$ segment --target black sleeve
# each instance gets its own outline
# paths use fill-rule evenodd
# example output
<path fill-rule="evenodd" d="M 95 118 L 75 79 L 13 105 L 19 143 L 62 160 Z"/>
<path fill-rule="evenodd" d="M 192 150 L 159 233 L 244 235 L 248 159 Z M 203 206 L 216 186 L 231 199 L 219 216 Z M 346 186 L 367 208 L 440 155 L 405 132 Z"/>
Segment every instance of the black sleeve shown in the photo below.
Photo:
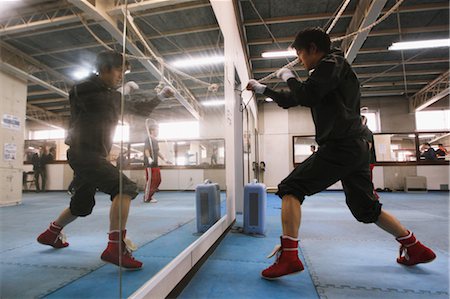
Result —
<path fill-rule="evenodd" d="M 319 104 L 324 100 L 325 96 L 333 90 L 337 88 L 343 76 L 349 69 L 344 59 L 340 60 L 335 57 L 326 57 L 318 65 L 306 81 L 299 81 L 294 78 L 287 79 L 287 84 L 290 90 L 290 93 L 282 92 L 276 92 L 268 88 L 265 90 L 264 94 L 272 98 L 280 107 L 285 108 L 293 107 L 299 105 L 307 107 L 313 107 Z"/>
<path fill-rule="evenodd" d="M 125 101 L 125 109 L 126 113 L 136 114 L 139 115 L 146 116 L 152 113 L 155 108 L 161 103 L 161 100 L 156 96 L 152 98 L 147 95 L 141 93 L 137 93 L 129 96 L 126 96 Z"/>
<path fill-rule="evenodd" d="M 266 88 L 263 94 L 269 97 L 280 106 L 280 107 L 285 109 L 299 105 L 292 96 L 292 94 L 288 92 L 283 92 L 285 91 L 278 92 L 274 91 L 267 87 Z"/>

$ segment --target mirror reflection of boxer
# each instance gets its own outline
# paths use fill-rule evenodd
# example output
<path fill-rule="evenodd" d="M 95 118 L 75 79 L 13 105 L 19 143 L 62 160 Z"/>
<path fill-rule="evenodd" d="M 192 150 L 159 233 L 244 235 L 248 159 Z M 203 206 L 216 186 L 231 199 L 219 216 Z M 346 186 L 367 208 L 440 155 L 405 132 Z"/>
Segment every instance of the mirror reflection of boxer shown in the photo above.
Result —
<path fill-rule="evenodd" d="M 90 215 L 95 204 L 95 194 L 97 189 L 111 196 L 112 203 L 110 210 L 109 243 L 100 258 L 104 261 L 117 265 L 121 262 L 121 266 L 127 269 L 138 269 L 142 268 L 142 263 L 133 257 L 131 251 L 133 246 L 126 238 L 126 225 L 131 201 L 138 195 L 138 186 L 111 164 L 107 159 L 113 143 L 113 136 L 121 114 L 121 94 L 116 89 L 121 82 L 124 71 L 122 64 L 123 57 L 120 53 L 109 51 L 98 54 L 96 64 L 98 75 L 94 75 L 85 81 L 75 85 L 70 92 L 69 97 L 71 112 L 68 135 L 66 142 L 69 146 L 67 153 L 68 161 L 74 172 L 73 193 L 69 207 L 63 210 L 57 219 L 51 223 L 48 229 L 38 236 L 37 241 L 42 244 L 51 246 L 55 248 L 63 248 L 69 246 L 62 231 L 64 227 L 79 217 L 84 217 Z M 140 111 L 147 116 L 165 97 L 163 91 L 151 101 L 125 102 L 125 110 Z M 119 193 L 119 182 L 122 178 L 122 193 Z"/>
<path fill-rule="evenodd" d="M 156 203 L 158 202 L 153 196 L 157 191 L 161 183 L 161 174 L 159 166 L 159 157 L 168 164 L 173 164 L 167 160 L 160 151 L 158 142 L 157 138 L 159 133 L 159 128 L 157 124 L 150 125 L 149 132 L 150 136 L 146 139 L 144 149 L 144 162 L 146 174 L 146 183 L 145 188 L 144 197 L 143 201 L 147 203 Z"/>
<path fill-rule="evenodd" d="M 403 226 L 394 216 L 382 209 L 380 201 L 374 199 L 373 186 L 370 178 L 368 142 L 363 139 L 363 129 L 360 118 L 360 84 L 355 73 L 340 51 L 330 49 L 330 36 L 319 28 L 309 28 L 298 33 L 292 46 L 296 50 L 299 60 L 310 73 L 306 81 L 298 81 L 291 70 L 282 67 L 276 75 L 288 84 L 289 92 L 276 92 L 253 79 L 248 82 L 247 89 L 271 98 L 281 107 L 285 109 L 296 106 L 305 106 L 311 109 L 316 132 L 316 141 L 319 146 L 317 152 L 295 168 L 278 186 L 278 194 L 282 199 L 282 228 L 281 245 L 272 253 L 277 255 L 276 262 L 261 273 L 263 278 L 272 279 L 302 271 L 304 268 L 298 256 L 298 235 L 301 218 L 301 206 L 305 197 L 319 192 L 340 180 L 344 189 L 347 205 L 356 219 L 364 223 L 373 223 L 392 235 L 401 243 L 401 253 L 396 262 L 409 266 L 432 261 L 436 257 L 433 251 L 419 242 L 412 233 Z"/>

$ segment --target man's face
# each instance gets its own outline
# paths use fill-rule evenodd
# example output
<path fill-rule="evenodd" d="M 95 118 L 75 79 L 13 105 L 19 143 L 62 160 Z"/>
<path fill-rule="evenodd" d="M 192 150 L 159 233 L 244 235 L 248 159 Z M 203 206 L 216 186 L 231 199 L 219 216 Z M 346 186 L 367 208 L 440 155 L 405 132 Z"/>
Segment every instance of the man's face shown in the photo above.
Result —
<path fill-rule="evenodd" d="M 100 77 L 103 82 L 108 86 L 112 88 L 116 88 L 120 86 L 124 72 L 122 68 L 123 67 L 111 67 L 109 70 L 105 69 L 100 72 Z"/>
<path fill-rule="evenodd" d="M 159 130 L 158 128 L 153 128 L 155 129 L 152 129 L 150 133 L 151 133 L 152 136 L 156 138 L 157 136 L 158 138 Z"/>
<path fill-rule="evenodd" d="M 305 67 L 308 71 L 314 69 L 321 59 L 323 55 L 322 54 L 322 53 L 318 51 L 317 47 L 313 44 L 310 45 L 309 51 L 306 49 L 298 49 L 297 51 L 297 55 L 301 64 Z"/>

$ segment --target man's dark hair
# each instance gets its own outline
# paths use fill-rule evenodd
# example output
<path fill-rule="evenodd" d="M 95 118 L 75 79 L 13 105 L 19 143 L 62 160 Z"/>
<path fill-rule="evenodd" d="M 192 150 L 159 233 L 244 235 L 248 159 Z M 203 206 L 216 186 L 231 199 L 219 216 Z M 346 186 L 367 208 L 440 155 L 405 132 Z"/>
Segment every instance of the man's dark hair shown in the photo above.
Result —
<path fill-rule="evenodd" d="M 298 32 L 294 41 L 291 45 L 291 47 L 297 50 L 306 49 L 309 53 L 312 42 L 314 43 L 319 50 L 325 53 L 327 53 L 330 51 L 331 43 L 329 35 L 322 29 L 318 27 L 314 28 L 308 28 Z"/>
<path fill-rule="evenodd" d="M 422 144 L 432 147 L 431 146 L 430 143 L 426 142 Z"/>
<path fill-rule="evenodd" d="M 123 67 L 122 66 L 122 61 L 123 57 L 121 53 L 113 51 L 105 51 L 98 54 L 96 60 L 96 69 L 98 73 L 104 69 L 109 70 L 114 67 L 115 68 Z M 128 69 L 129 67 L 129 62 L 125 60 L 125 68 Z"/>
<path fill-rule="evenodd" d="M 443 144 L 441 143 L 439 143 L 438 146 L 443 146 Z"/>

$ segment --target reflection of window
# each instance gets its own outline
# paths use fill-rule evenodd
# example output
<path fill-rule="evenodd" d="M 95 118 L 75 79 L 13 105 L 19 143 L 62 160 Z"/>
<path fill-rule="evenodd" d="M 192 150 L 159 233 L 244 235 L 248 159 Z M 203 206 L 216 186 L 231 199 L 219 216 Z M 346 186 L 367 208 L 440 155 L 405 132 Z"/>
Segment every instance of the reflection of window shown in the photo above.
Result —
<path fill-rule="evenodd" d="M 444 160 L 446 155 L 446 151 L 450 144 L 450 133 L 444 133 L 438 132 L 440 133 L 424 133 L 418 134 L 419 140 L 419 145 L 418 149 L 420 153 L 420 159 L 429 161 L 434 160 L 434 161 L 439 160 Z"/>
<path fill-rule="evenodd" d="M 396 162 L 411 161 L 416 161 L 415 137 L 413 133 L 412 135 L 406 134 L 378 134 L 374 136 L 374 142 L 376 157 L 376 162 L 383 162 L 392 161 Z"/>
<path fill-rule="evenodd" d="M 306 137 L 294 137 L 294 142 L 293 146 L 294 148 L 294 163 L 301 163 L 313 153 L 313 151 L 317 151 L 318 147 L 317 143 L 315 142 L 315 138 L 312 136 L 308 136 Z"/>
<path fill-rule="evenodd" d="M 65 130 L 63 129 L 55 129 L 53 130 L 40 130 L 30 131 L 29 135 L 29 139 L 34 140 L 50 139 L 54 139 L 65 138 Z"/>
<path fill-rule="evenodd" d="M 129 132 L 130 128 L 128 124 L 124 123 L 123 125 L 119 124 L 116 127 L 116 128 L 113 140 L 114 142 L 118 142 L 122 141 L 127 142 L 129 141 Z"/>
<path fill-rule="evenodd" d="M 438 111 L 422 111 L 416 112 L 416 130 L 437 130 L 450 129 L 450 110 L 442 110 Z"/>
<path fill-rule="evenodd" d="M 201 166 L 205 167 L 214 166 L 223 166 L 225 162 L 224 139 L 210 139 L 208 140 L 196 140 L 182 141 L 172 142 L 174 145 L 175 159 L 175 164 L 179 166 Z M 161 148 L 161 141 L 160 146 Z M 166 155 L 165 153 L 162 154 Z"/>
<path fill-rule="evenodd" d="M 380 131 L 378 118 L 378 114 L 374 112 L 364 112 L 360 114 L 366 116 L 367 120 L 367 125 L 369 129 L 373 132 L 378 132 Z"/>
<path fill-rule="evenodd" d="M 159 138 L 164 139 L 172 139 L 179 138 L 177 139 L 186 138 L 199 138 L 199 122 L 195 121 L 193 122 L 184 122 L 162 123 L 159 124 Z"/>

